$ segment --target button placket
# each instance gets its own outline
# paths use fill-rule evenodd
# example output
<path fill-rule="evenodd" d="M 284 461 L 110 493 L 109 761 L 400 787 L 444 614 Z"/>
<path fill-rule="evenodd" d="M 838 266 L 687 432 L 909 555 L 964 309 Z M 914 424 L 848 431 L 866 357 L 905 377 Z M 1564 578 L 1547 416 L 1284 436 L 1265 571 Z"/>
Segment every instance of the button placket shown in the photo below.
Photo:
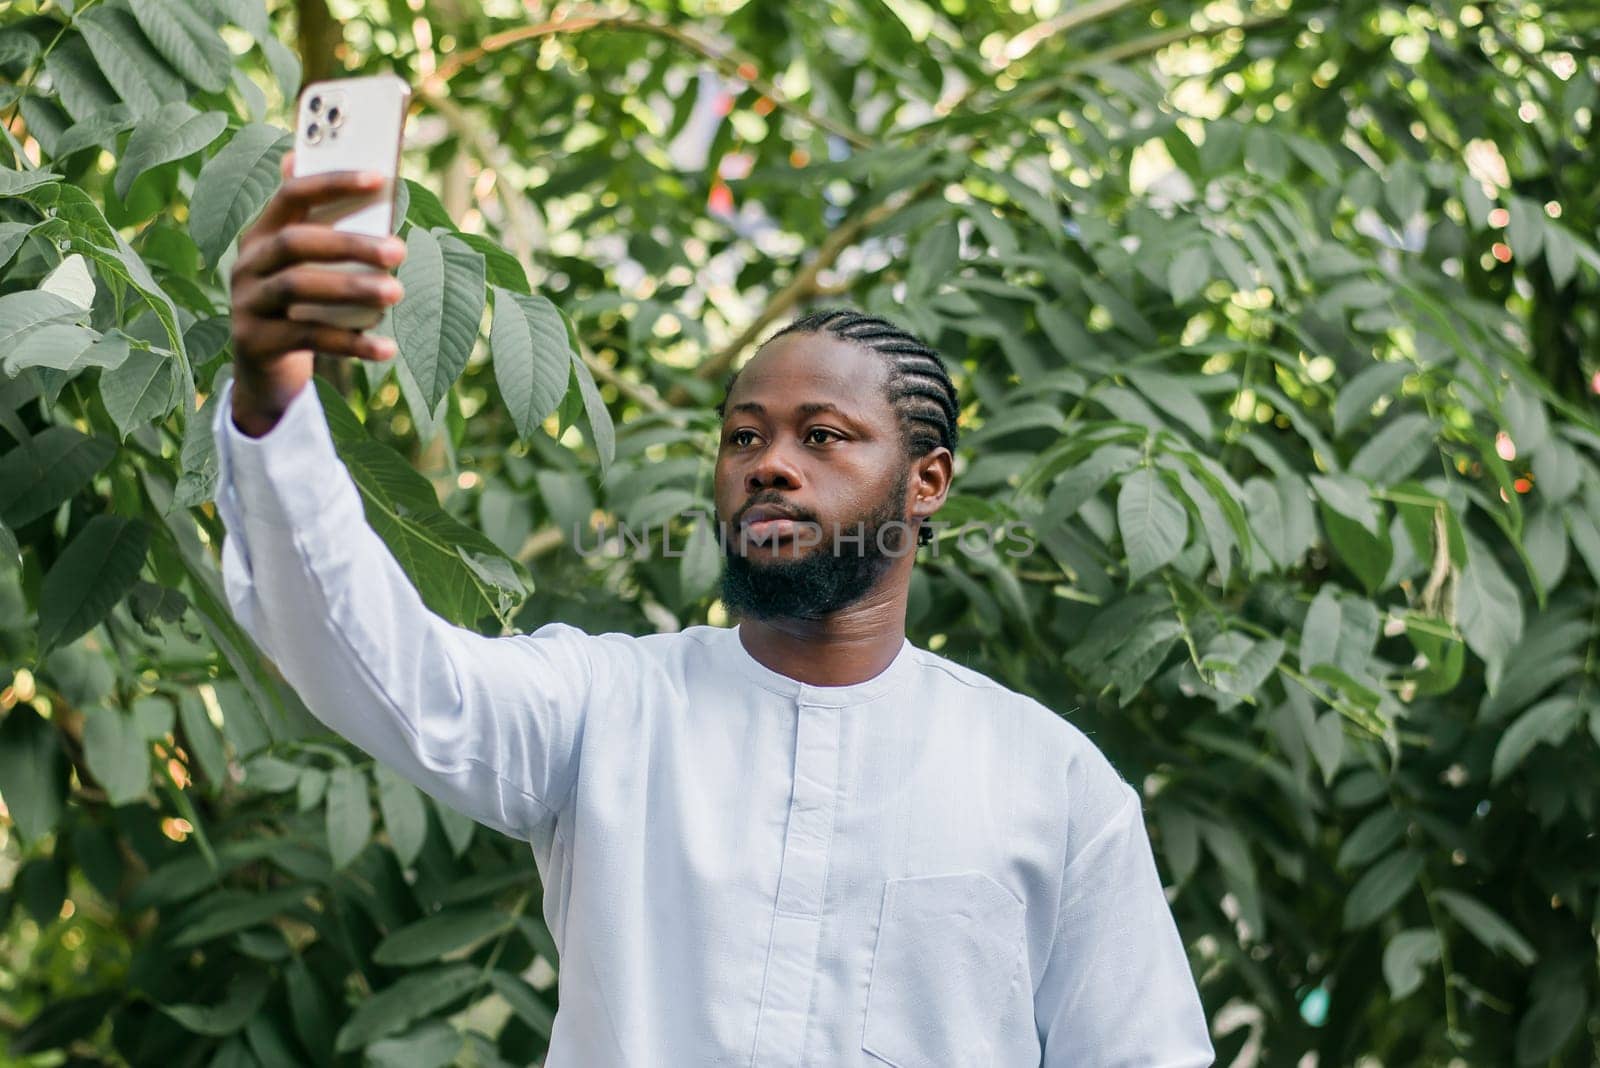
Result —
<path fill-rule="evenodd" d="M 803 694 L 796 704 L 797 723 L 793 781 L 763 997 L 758 1017 L 753 1068 L 774 1068 L 799 1065 L 803 1049 L 820 936 L 822 906 L 831 847 L 838 785 L 841 710 L 835 706 L 806 704 Z"/>

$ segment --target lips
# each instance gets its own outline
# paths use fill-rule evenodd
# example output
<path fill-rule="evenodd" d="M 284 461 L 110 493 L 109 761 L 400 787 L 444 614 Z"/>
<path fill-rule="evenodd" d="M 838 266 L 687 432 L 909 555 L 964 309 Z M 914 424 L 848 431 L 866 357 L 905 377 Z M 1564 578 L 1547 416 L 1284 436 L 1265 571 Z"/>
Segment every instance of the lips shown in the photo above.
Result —
<path fill-rule="evenodd" d="M 797 520 L 801 518 L 795 513 L 776 505 L 762 505 L 749 508 L 743 514 L 740 521 L 741 527 L 749 527 L 754 524 L 766 521 L 783 520 Z"/>
<path fill-rule="evenodd" d="M 757 544 L 771 544 L 782 538 L 793 536 L 806 522 L 797 513 L 777 505 L 758 505 L 745 510 L 739 522 L 740 528 L 748 540 Z"/>

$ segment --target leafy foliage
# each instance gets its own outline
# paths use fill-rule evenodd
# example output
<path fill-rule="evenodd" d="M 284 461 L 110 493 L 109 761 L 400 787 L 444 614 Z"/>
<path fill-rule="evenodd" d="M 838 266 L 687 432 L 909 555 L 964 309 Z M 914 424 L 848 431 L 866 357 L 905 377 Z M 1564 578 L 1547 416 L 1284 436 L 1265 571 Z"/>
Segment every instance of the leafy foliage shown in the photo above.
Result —
<path fill-rule="evenodd" d="M 486 634 L 562 620 L 599 632 L 718 622 L 716 544 L 684 514 L 710 508 L 711 416 L 723 378 L 766 332 L 803 307 L 844 297 L 919 330 L 952 361 L 966 402 L 956 495 L 912 585 L 912 638 L 1042 699 L 1084 729 L 1138 785 L 1225 1062 L 1317 1063 L 1593 1063 L 1600 870 L 1592 844 L 1600 769 L 1600 432 L 1592 403 L 1600 340 L 1595 143 L 1600 25 L 1584 11 L 1358 2 L 1241 7 L 899 0 L 889 5 L 643 5 L 625 14 L 529 18 L 521 4 L 432 5 L 427 16 L 364 0 L 340 6 L 350 69 L 399 69 L 418 89 L 402 215 L 408 297 L 387 325 L 402 353 L 387 365 L 326 367 L 320 397 L 372 521 L 432 608 Z M 218 572 L 211 411 L 229 361 L 224 283 L 236 236 L 273 188 L 301 63 L 273 33 L 290 20 L 252 0 L 19 0 L 0 19 L 0 473 L 1 918 L 12 1054 L 61 1049 L 146 1063 L 530 1063 L 543 1053 L 554 1013 L 556 953 L 527 849 L 474 826 L 324 733 L 229 615 Z M 654 553 L 595 552 L 594 513 L 635 524 L 672 519 Z M 971 523 L 1028 535 L 991 545 Z"/>

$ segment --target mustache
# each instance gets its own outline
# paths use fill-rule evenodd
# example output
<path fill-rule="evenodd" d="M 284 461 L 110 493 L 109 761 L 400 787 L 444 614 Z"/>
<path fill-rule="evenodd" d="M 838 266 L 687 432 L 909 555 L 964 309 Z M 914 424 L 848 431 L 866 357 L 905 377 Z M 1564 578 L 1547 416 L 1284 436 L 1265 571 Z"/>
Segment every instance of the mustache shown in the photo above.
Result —
<path fill-rule="evenodd" d="M 752 509 L 759 506 L 772 506 L 782 509 L 798 521 L 814 523 L 819 523 L 815 513 L 792 504 L 781 495 L 768 493 L 754 496 L 735 512 L 733 522 L 737 523 Z"/>

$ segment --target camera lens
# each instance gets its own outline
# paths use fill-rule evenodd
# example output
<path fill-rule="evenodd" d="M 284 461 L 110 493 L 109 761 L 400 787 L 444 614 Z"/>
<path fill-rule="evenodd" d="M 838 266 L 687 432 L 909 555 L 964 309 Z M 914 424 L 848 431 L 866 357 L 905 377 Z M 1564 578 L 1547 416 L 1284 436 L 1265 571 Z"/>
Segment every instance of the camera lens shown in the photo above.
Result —
<path fill-rule="evenodd" d="M 309 142 L 314 144 L 319 143 L 322 138 L 322 127 L 317 123 L 314 122 L 309 124 L 306 130 L 306 137 Z"/>
<path fill-rule="evenodd" d="M 313 95 L 310 99 L 308 103 L 309 110 L 313 112 L 319 112 L 322 107 L 322 98 L 318 95 Z"/>
<path fill-rule="evenodd" d="M 337 105 L 329 107 L 326 117 L 328 124 L 332 127 L 337 127 L 341 125 L 344 117 L 341 109 Z"/>

